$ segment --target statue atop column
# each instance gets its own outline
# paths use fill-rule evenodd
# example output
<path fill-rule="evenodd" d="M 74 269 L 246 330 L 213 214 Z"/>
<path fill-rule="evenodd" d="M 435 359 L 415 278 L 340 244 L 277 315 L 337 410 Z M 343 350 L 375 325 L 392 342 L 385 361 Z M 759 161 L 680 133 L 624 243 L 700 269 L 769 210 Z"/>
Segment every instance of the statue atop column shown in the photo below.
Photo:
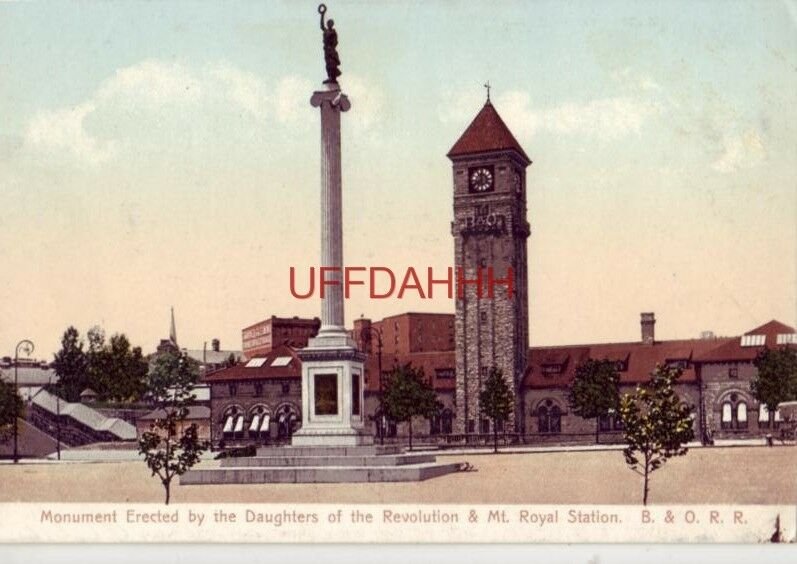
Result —
<path fill-rule="evenodd" d="M 323 33 L 323 41 L 326 70 L 328 78 L 323 83 L 337 83 L 337 77 L 341 75 L 341 71 L 339 70 L 340 60 L 337 50 L 338 41 L 337 32 L 334 28 L 334 20 L 330 19 L 324 22 L 327 8 L 324 4 L 320 4 L 317 11 L 320 15 L 320 26 Z"/>

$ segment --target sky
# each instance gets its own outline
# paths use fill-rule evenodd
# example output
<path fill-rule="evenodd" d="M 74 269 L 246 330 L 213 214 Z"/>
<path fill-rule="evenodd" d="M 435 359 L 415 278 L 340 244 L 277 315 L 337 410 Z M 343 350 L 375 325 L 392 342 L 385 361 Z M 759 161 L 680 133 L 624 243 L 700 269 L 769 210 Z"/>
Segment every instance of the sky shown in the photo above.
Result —
<path fill-rule="evenodd" d="M 327 1 L 338 31 L 342 86 L 353 106 L 343 117 L 344 261 L 351 265 L 446 269 L 453 264 L 451 165 L 445 155 L 485 102 L 485 80 L 492 85 L 492 102 L 534 162 L 528 170 L 530 338 L 532 346 L 638 340 L 640 311 L 656 312 L 658 338 L 693 338 L 704 330 L 735 336 L 774 318 L 794 326 L 797 315 L 797 2 L 617 2 L 379 2 Z M 36 357 L 50 359 L 68 325 L 125 333 L 148 353 L 169 333 L 169 308 L 174 306 L 180 346 L 196 349 L 218 337 L 223 348 L 241 348 L 241 329 L 271 315 L 319 316 L 319 300 L 297 300 L 289 294 L 289 267 L 305 270 L 319 261 L 319 116 L 308 100 L 325 76 L 316 2 L 205 2 L 138 2 L 0 3 L 0 194 L 0 355 L 11 355 L 20 338 L 34 340 Z M 362 315 L 375 319 L 407 311 L 454 312 L 454 303 L 446 298 L 373 300 L 357 293 L 345 303 L 347 323 Z"/>

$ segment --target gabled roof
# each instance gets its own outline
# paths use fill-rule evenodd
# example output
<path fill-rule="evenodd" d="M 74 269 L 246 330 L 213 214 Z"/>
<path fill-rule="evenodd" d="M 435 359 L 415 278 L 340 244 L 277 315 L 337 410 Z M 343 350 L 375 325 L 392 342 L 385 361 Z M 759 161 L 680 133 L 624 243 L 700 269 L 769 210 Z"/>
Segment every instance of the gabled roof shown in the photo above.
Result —
<path fill-rule="evenodd" d="M 625 370 L 619 373 L 621 384 L 633 384 L 646 382 L 657 364 L 664 364 L 670 361 L 684 360 L 689 362 L 681 377 L 680 382 L 696 382 L 696 371 L 691 363 L 701 354 L 738 339 L 721 338 L 660 341 L 650 344 L 640 342 L 595 344 L 551 347 L 532 347 L 529 351 L 529 366 L 522 385 L 532 388 L 565 387 L 574 379 L 577 366 L 587 359 L 621 361 L 627 365 Z M 549 369 L 550 365 L 561 365 L 561 372 L 553 372 Z"/>
<path fill-rule="evenodd" d="M 489 100 L 484 106 L 447 154 L 449 158 L 480 153 L 507 150 L 514 150 L 528 165 L 532 161 L 527 155 Z"/>
<path fill-rule="evenodd" d="M 294 349 L 286 345 L 281 345 L 266 354 L 254 356 L 246 363 L 239 363 L 234 366 L 213 372 L 204 378 L 204 382 L 213 383 L 246 380 L 261 380 L 274 379 L 301 378 L 301 362 Z M 291 359 L 287 363 L 279 362 L 273 366 L 274 361 L 280 357 L 286 357 Z"/>
<path fill-rule="evenodd" d="M 795 329 L 774 319 L 744 334 L 746 335 L 763 334 L 768 336 L 772 335 L 794 333 Z"/>
<path fill-rule="evenodd" d="M 731 339 L 723 345 L 705 353 L 697 359 L 702 362 L 731 362 L 735 361 L 746 362 L 752 361 L 764 347 L 773 349 L 783 345 L 778 345 L 778 335 L 795 333 L 795 329 L 776 320 L 772 320 L 744 334 L 746 336 L 759 335 L 763 336 L 763 341 L 760 345 L 752 346 L 742 346 L 742 338 L 738 337 Z"/>

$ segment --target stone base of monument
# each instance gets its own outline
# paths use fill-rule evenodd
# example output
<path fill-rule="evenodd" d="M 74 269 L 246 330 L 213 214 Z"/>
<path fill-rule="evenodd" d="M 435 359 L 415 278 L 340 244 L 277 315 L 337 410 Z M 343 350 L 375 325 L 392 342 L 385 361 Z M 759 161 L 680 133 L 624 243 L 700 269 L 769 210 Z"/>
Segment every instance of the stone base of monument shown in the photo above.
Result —
<path fill-rule="evenodd" d="M 368 446 L 288 447 L 259 449 L 256 456 L 202 462 L 180 477 L 180 485 L 218 484 L 308 483 L 412 482 L 424 480 L 459 471 L 463 468 L 463 463 L 438 463 L 434 455 L 426 454 L 404 453 L 399 446 Z"/>

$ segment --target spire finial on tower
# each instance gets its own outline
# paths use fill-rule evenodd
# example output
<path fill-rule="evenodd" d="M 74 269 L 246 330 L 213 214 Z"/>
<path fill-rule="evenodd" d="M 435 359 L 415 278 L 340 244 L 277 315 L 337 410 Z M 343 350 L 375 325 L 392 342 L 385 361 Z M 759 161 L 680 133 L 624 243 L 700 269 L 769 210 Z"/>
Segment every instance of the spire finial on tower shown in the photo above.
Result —
<path fill-rule="evenodd" d="M 491 86 L 489 80 L 483 85 L 486 89 L 487 95 L 487 99 L 486 101 L 489 105 L 490 101 L 490 94 Z"/>
<path fill-rule="evenodd" d="M 170 341 L 175 345 L 177 345 L 176 328 L 174 312 L 174 308 L 171 306 L 171 314 L 170 337 Z"/>

